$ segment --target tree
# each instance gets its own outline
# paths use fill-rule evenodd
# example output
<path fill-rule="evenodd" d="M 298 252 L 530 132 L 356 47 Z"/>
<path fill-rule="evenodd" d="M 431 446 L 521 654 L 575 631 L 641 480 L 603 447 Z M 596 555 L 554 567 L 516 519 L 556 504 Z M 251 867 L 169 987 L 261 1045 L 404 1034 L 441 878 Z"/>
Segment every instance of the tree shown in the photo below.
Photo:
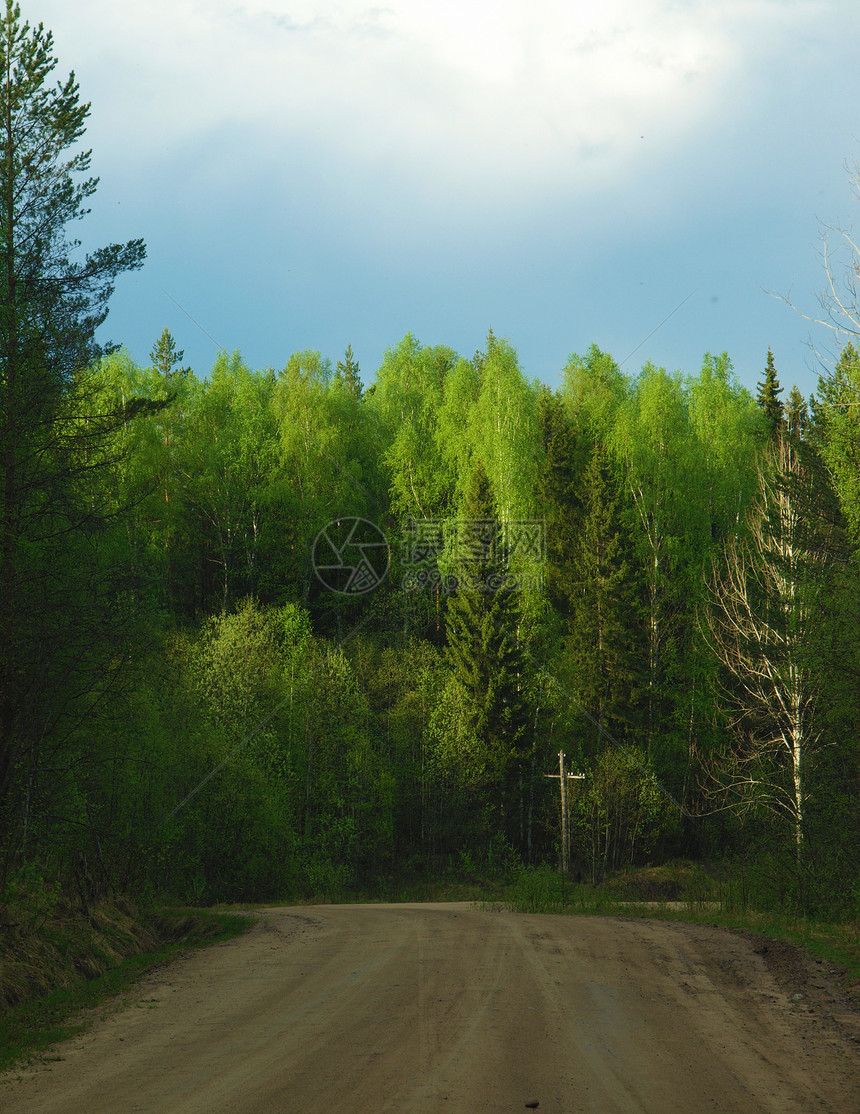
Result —
<path fill-rule="evenodd" d="M 201 385 L 185 418 L 181 460 L 183 493 L 185 503 L 186 533 L 194 559 L 192 576 L 208 589 L 200 594 L 204 609 L 229 610 L 246 592 L 257 598 L 261 579 L 268 573 L 276 577 L 276 569 L 264 569 L 261 556 L 273 540 L 267 505 L 278 449 L 276 420 L 271 404 L 274 385 L 273 376 L 249 371 L 236 351 L 231 357 L 219 353 L 208 381 Z"/>
<path fill-rule="evenodd" d="M 335 378 L 337 382 L 341 383 L 345 390 L 357 399 L 361 400 L 363 388 L 360 377 L 360 367 L 358 361 L 356 361 L 350 343 L 347 347 L 343 361 L 338 361 L 335 371 Z"/>
<path fill-rule="evenodd" d="M 785 430 L 772 443 L 760 463 L 757 495 L 747 515 L 747 532 L 727 541 L 722 561 L 716 563 L 709 582 L 710 607 L 707 613 L 706 638 L 725 672 L 724 690 L 730 707 L 734 709 L 732 743 L 716 761 L 713 773 L 732 806 L 740 811 L 759 806 L 790 819 L 798 865 L 802 861 L 805 833 L 808 761 L 821 742 L 815 716 L 820 684 L 820 666 L 813 660 L 821 614 L 821 598 L 826 595 L 828 560 L 834 549 L 834 517 L 827 514 L 826 483 L 811 453 Z"/>
<path fill-rule="evenodd" d="M 691 424 L 696 437 L 703 470 L 703 489 L 699 495 L 707 516 L 704 542 L 720 543 L 729 533 L 735 533 L 756 485 L 756 451 L 760 444 L 761 425 L 765 419 L 749 391 L 739 383 L 727 353 L 714 356 L 709 353 L 704 358 L 699 375 L 687 381 Z"/>
<path fill-rule="evenodd" d="M 174 404 L 191 369 L 180 367 L 185 351 L 179 350 L 166 326 L 150 354 L 153 371 L 162 380 L 165 405 L 163 416 L 163 431 L 164 459 L 162 484 L 164 500 L 163 512 L 167 574 L 167 597 L 170 608 L 174 608 L 174 582 L 173 556 L 171 551 L 172 521 L 176 516 L 175 506 L 171 506 L 171 489 L 173 485 L 172 451 L 174 436 L 173 426 L 176 418 L 181 416 L 174 413 Z"/>
<path fill-rule="evenodd" d="M 609 869 L 617 869 L 649 857 L 662 833 L 670 829 L 676 819 L 669 801 L 661 791 L 643 751 L 630 747 L 619 750 L 607 745 L 592 761 L 586 783 L 573 794 L 572 815 L 574 842 L 588 858 L 592 885 L 598 883 Z"/>
<path fill-rule="evenodd" d="M 385 442 L 384 461 L 390 476 L 390 497 L 392 509 L 402 522 L 409 518 L 430 519 L 444 514 L 448 507 L 454 477 L 450 463 L 446 458 L 446 445 L 439 439 L 439 422 L 449 376 L 456 359 L 452 350 L 441 346 L 423 346 L 410 333 L 398 345 L 387 350 L 377 376 L 372 407 L 379 420 Z"/>
<path fill-rule="evenodd" d="M 811 434 L 830 472 L 852 535 L 855 546 L 860 542 L 860 358 L 853 344 L 848 342 L 831 373 L 819 377 L 817 398 L 812 401 L 813 429 Z"/>
<path fill-rule="evenodd" d="M 809 423 L 809 411 L 808 404 L 795 383 L 790 392 L 786 412 L 786 424 L 790 432 L 799 438 L 804 437 Z"/>
<path fill-rule="evenodd" d="M 643 633 L 635 620 L 639 619 L 636 580 L 627 558 L 632 549 L 632 537 L 622 518 L 621 480 L 605 446 L 597 442 L 581 480 L 582 515 L 577 536 L 572 545 L 570 617 L 567 648 L 581 702 L 591 721 L 582 720 L 582 732 L 589 740 L 588 753 L 600 748 L 604 740 L 590 725 L 594 722 L 617 733 L 631 721 L 636 692 L 643 679 L 637 676 L 635 651 Z"/>
<path fill-rule="evenodd" d="M 487 475 L 479 458 L 474 467 L 470 488 L 459 523 L 455 565 L 458 587 L 448 601 L 446 617 L 447 658 L 463 701 L 463 717 L 475 745 L 474 768 L 476 779 L 496 794 L 510 838 L 517 839 L 516 794 L 521 762 L 525 752 L 528 716 L 523 690 L 523 664 L 517 637 L 518 615 L 514 592 L 507 589 L 502 549 L 504 536 L 494 513 L 492 495 Z"/>
<path fill-rule="evenodd" d="M 99 518 L 99 501 L 86 492 L 87 478 L 104 465 L 105 437 L 123 421 L 122 413 L 92 414 L 90 369 L 99 354 L 94 332 L 103 323 L 117 274 L 141 266 L 146 252 L 141 239 L 112 245 L 78 259 L 79 241 L 67 239 L 66 226 L 86 215 L 85 201 L 96 191 L 97 179 L 87 177 L 92 153 L 78 148 L 91 107 L 81 102 L 74 74 L 54 85 L 50 80 L 56 64 L 51 33 L 21 21 L 19 4 L 6 0 L 0 27 L 0 397 L 0 804 L 10 790 L 27 733 L 38 719 L 34 709 L 58 664 L 49 646 L 59 644 L 56 638 L 34 642 L 36 628 L 52 621 L 34 577 L 66 575 L 58 540 L 93 530 Z M 74 573 L 83 584 L 87 573 L 78 566 Z M 75 562 L 85 557 L 79 546 Z"/>
<path fill-rule="evenodd" d="M 573 423 L 566 411 L 560 395 L 544 387 L 538 398 L 538 412 L 543 450 L 538 485 L 539 508 L 546 524 L 547 566 L 547 594 L 550 602 L 561 617 L 569 617 L 571 597 L 574 591 L 572 581 L 575 575 L 572 563 L 574 550 L 580 533 L 581 509 L 579 503 L 578 479 L 583 467 L 585 453 Z"/>
<path fill-rule="evenodd" d="M 284 579 L 295 577 L 294 594 L 307 598 L 312 575 L 307 558 L 316 532 L 337 513 L 353 513 L 353 507 L 344 505 L 340 495 L 346 475 L 339 469 L 335 459 L 341 434 L 331 420 L 328 389 L 332 376 L 331 363 L 315 351 L 305 351 L 292 354 L 285 369 L 279 373 L 273 392 L 272 402 L 279 440 L 280 490 L 274 494 L 284 520 L 283 529 L 290 552 L 297 555 L 294 568 L 283 569 Z M 351 493 L 354 500 L 359 491 L 356 487 Z"/>
<path fill-rule="evenodd" d="M 589 434 L 591 440 L 599 439 L 606 440 L 615 421 L 619 408 L 629 394 L 629 385 L 624 375 L 610 355 L 601 351 L 596 345 L 592 345 L 584 358 L 572 353 L 563 372 L 563 385 L 561 393 L 570 414 L 583 434 Z"/>
<path fill-rule="evenodd" d="M 620 407 L 612 435 L 615 451 L 624 461 L 628 486 L 639 523 L 639 559 L 646 578 L 648 637 L 648 689 L 647 726 L 649 749 L 658 739 L 665 740 L 669 705 L 667 687 L 670 661 L 677 658 L 678 639 L 682 636 L 690 597 L 691 571 L 701 559 L 700 539 L 705 535 L 705 510 L 701 497 L 704 485 L 702 456 L 690 418 L 687 394 L 680 377 L 648 364 L 643 369 L 628 400 Z"/>
<path fill-rule="evenodd" d="M 474 422 L 475 451 L 480 455 L 492 489 L 496 513 L 503 526 L 508 527 L 513 521 L 527 519 L 534 515 L 535 497 L 540 469 L 541 441 L 536 390 L 523 376 L 515 349 L 505 340 L 497 338 L 490 332 L 481 371 L 481 380 Z"/>
<path fill-rule="evenodd" d="M 746 513 L 757 489 L 757 458 L 767 420 L 751 393 L 738 382 L 727 352 L 716 356 L 706 353 L 699 374 L 687 380 L 691 425 L 696 438 L 700 486 L 697 501 L 703 514 L 694 537 L 688 538 L 685 546 L 688 576 L 684 592 L 686 599 L 675 716 L 676 730 L 686 737 L 687 767 L 683 796 L 697 811 L 700 785 L 699 754 L 710 752 L 720 741 L 719 711 L 722 701 L 715 684 L 715 662 L 696 628 L 695 615 L 704 605 L 705 582 L 702 573 L 714 555 L 720 551 L 727 539 L 743 531 Z"/>
<path fill-rule="evenodd" d="M 758 385 L 757 403 L 766 416 L 772 433 L 776 433 L 782 426 L 785 417 L 784 406 L 779 397 L 783 390 L 779 383 L 778 375 L 774 363 L 773 353 L 769 347 L 767 355 L 765 374 L 764 378 Z"/>
<path fill-rule="evenodd" d="M 782 296 L 782 300 L 806 320 L 827 330 L 838 345 L 838 352 L 860 337 L 860 252 L 860 246 L 852 229 L 838 224 L 829 224 L 821 228 L 821 255 L 825 277 L 825 288 L 818 296 L 820 313 L 807 313 L 795 305 L 790 294 Z M 860 198 L 860 161 L 844 164 L 856 200 Z M 829 353 L 815 351 L 823 363 L 833 363 Z"/>

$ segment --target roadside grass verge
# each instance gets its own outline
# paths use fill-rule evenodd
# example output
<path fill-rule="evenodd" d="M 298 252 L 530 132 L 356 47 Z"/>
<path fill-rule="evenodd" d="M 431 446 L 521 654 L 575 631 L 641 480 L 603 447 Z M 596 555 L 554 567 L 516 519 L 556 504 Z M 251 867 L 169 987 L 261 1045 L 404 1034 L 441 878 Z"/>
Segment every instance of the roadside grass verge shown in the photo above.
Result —
<path fill-rule="evenodd" d="M 598 886 L 562 880 L 558 872 L 548 867 L 523 869 L 508 886 L 503 900 L 486 903 L 489 907 L 524 913 L 549 913 L 573 915 L 598 915 L 689 922 L 729 928 L 800 945 L 815 957 L 844 970 L 846 990 L 860 1007 L 860 922 L 855 918 L 835 923 L 779 911 L 754 909 L 749 903 L 741 908 L 731 887 L 723 881 L 709 877 L 699 864 L 674 863 L 661 867 L 619 872 Z"/>
<path fill-rule="evenodd" d="M 503 881 L 472 878 L 455 879 L 447 878 L 425 880 L 417 878 L 412 880 L 401 880 L 365 891 L 353 891 L 338 898 L 342 903 L 405 903 L 486 902 L 503 900 L 508 889 Z M 316 898 L 314 902 L 319 903 L 320 899 Z"/>
<path fill-rule="evenodd" d="M 99 1015 L 98 1006 L 129 989 L 138 978 L 168 961 L 181 951 L 228 940 L 250 927 L 254 918 L 224 911 L 169 908 L 139 909 L 123 898 L 90 907 L 88 916 L 61 905 L 35 922 L 3 922 L 0 963 L 0 1072 L 38 1058 L 62 1058 L 59 1053 L 49 1051 L 58 1043 L 85 1030 Z"/>

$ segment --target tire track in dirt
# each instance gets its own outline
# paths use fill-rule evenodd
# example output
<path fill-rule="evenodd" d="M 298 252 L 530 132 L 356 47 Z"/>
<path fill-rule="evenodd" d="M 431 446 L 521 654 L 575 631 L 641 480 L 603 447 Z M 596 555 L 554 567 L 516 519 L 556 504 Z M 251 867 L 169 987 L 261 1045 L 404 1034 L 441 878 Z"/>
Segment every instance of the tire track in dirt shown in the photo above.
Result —
<path fill-rule="evenodd" d="M 523 1111 L 528 1101 L 538 1101 L 540 1114 L 694 1114 L 719 1110 L 728 1114 L 860 1114 L 857 1015 L 841 1015 L 839 1027 L 799 1003 L 773 978 L 754 940 L 708 926 L 596 917 L 525 916 L 481 910 L 467 904 L 303 907 L 263 910 L 254 929 L 229 943 L 189 955 L 137 984 L 131 1003 L 117 1006 L 84 1037 L 60 1046 L 60 1062 L 7 1075 L 0 1084 L 0 1109 L 18 1114 L 316 1114 L 402 1111 L 417 1114 Z"/>

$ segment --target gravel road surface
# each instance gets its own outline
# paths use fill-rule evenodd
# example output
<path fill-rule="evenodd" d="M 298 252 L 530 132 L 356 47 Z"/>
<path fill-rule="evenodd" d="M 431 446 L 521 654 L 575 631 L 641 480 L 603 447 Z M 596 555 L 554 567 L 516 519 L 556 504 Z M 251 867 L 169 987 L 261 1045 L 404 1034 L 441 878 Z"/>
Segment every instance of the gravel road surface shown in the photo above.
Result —
<path fill-rule="evenodd" d="M 809 960 L 788 962 L 753 939 L 712 927 L 633 919 L 518 915 L 459 904 L 313 906 L 265 909 L 254 928 L 234 941 L 188 954 L 134 986 L 132 996 L 111 1005 L 85 1035 L 58 1047 L 61 1059 L 9 1074 L 0 1083 L 0 1109 L 9 1114 L 356 1114 L 396 1111 L 426 1114 L 538 1110 L 542 1114 L 699 1114 L 860 1113 L 860 1023 L 828 972 Z"/>

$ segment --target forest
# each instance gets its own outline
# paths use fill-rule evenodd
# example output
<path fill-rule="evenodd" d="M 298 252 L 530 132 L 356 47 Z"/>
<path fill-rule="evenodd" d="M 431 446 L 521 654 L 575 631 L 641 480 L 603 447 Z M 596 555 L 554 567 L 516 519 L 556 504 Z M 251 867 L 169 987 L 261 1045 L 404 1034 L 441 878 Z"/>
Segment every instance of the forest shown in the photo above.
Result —
<path fill-rule="evenodd" d="M 355 893 L 393 895 L 407 882 L 465 871 L 488 877 L 560 859 L 558 751 L 580 776 L 570 787 L 571 876 L 595 884 L 620 867 L 682 858 L 755 876 L 762 901 L 830 916 L 856 916 L 860 903 L 858 777 L 860 562 L 860 356 L 849 339 L 809 400 L 785 388 L 767 351 L 756 396 L 740 383 L 728 354 L 706 354 L 695 373 L 648 365 L 628 374 L 598 346 L 569 358 L 554 389 L 529 378 L 511 341 L 492 331 L 472 356 L 405 335 L 367 376 L 350 348 L 334 362 L 317 351 L 286 352 L 282 368 L 248 368 L 239 352 L 220 352 L 211 369 L 190 369 L 170 332 L 154 337 L 148 366 L 96 340 L 117 276 L 144 265 L 140 239 L 83 254 L 66 232 L 97 188 L 80 145 L 88 114 L 73 77 L 54 85 L 51 33 L 25 25 L 9 0 L 0 27 L 3 64 L 0 151 L 0 889 L 28 881 L 98 893 L 168 896 L 199 904 Z"/>

